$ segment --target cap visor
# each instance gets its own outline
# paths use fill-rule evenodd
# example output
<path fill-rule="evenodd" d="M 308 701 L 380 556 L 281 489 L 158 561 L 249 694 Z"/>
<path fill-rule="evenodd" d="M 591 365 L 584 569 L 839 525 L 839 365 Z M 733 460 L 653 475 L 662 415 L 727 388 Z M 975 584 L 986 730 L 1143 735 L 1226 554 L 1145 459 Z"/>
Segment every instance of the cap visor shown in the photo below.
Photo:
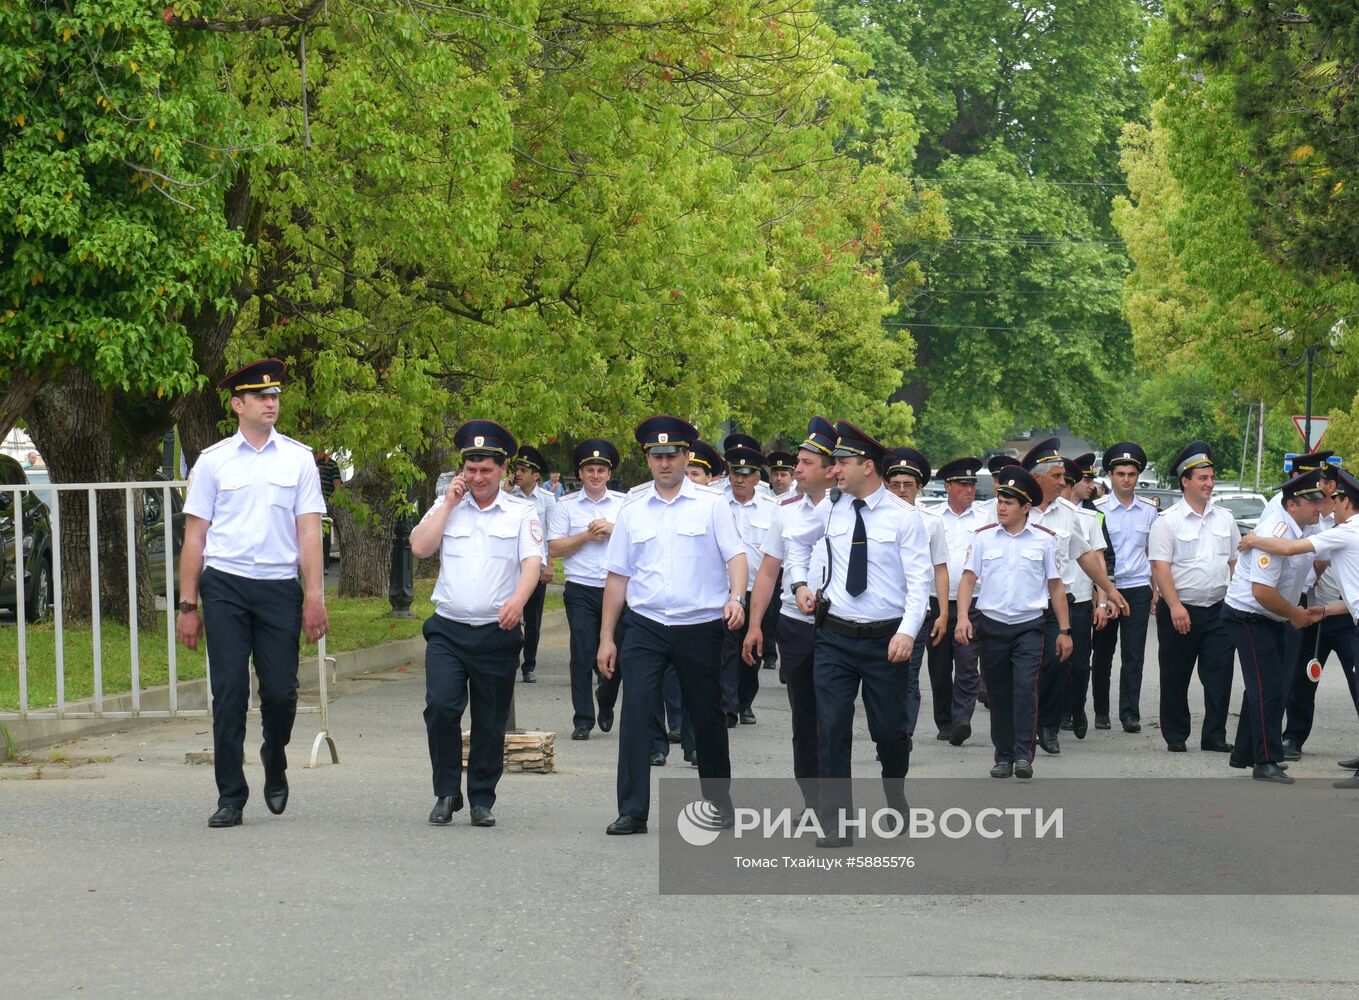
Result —
<path fill-rule="evenodd" d="M 677 454 L 681 452 L 681 447 L 674 445 L 667 444 L 663 445 L 654 445 L 646 446 L 645 450 L 648 454 L 661 455 Z"/>

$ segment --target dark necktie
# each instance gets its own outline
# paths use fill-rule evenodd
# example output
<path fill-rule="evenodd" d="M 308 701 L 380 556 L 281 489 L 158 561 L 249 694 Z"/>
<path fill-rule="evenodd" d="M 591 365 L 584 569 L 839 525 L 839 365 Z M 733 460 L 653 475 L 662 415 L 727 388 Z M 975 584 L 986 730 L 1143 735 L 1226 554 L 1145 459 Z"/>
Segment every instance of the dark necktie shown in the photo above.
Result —
<path fill-rule="evenodd" d="M 855 514 L 855 520 L 846 577 L 846 590 L 852 596 L 858 596 L 867 589 L 867 546 L 866 529 L 861 512 L 867 501 L 857 498 L 852 501 Z"/>

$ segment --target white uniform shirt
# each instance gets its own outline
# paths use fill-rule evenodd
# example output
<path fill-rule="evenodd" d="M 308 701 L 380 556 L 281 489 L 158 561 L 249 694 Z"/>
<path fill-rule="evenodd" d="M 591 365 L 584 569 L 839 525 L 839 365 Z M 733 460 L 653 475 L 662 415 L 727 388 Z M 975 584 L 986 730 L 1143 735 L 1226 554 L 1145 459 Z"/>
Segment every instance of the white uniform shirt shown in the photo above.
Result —
<path fill-rule="evenodd" d="M 511 597 L 519 580 L 523 558 L 541 558 L 544 533 L 535 505 L 528 499 L 500 491 L 485 509 L 480 508 L 468 490 L 446 519 L 439 552 L 440 570 L 432 597 L 437 615 L 466 625 L 484 625 L 497 621 L 501 607 Z M 427 520 L 449 500 L 441 495 L 421 520 Z"/>
<path fill-rule="evenodd" d="M 607 488 L 599 501 L 591 500 L 583 490 L 572 493 L 558 500 L 549 513 L 547 534 L 549 541 L 582 534 L 591 522 L 601 518 L 615 524 L 624 502 L 624 494 Z M 605 555 L 608 540 L 587 540 L 570 555 L 563 557 L 563 566 L 567 582 L 602 589 L 606 581 Z"/>
<path fill-rule="evenodd" d="M 925 524 L 929 541 L 930 559 L 933 566 L 948 565 L 949 559 L 948 541 L 945 535 L 942 517 L 936 510 L 912 505 L 921 516 Z M 931 577 L 931 595 L 938 600 L 939 596 L 933 585 L 933 571 Z M 956 596 L 956 586 L 950 577 L 950 588 Z"/>
<path fill-rule="evenodd" d="M 1056 497 L 1045 510 L 1031 505 L 1028 519 L 1030 523 L 1046 528 L 1057 537 L 1055 556 L 1058 571 L 1068 592 L 1072 590 L 1079 568 L 1077 559 L 1091 548 L 1084 524 L 1073 504 L 1061 497 Z"/>
<path fill-rule="evenodd" d="M 1073 505 L 1078 518 L 1078 522 L 1085 534 L 1088 549 L 1101 552 L 1106 548 L 1099 517 L 1096 512 L 1077 505 Z M 1089 576 L 1079 564 L 1075 564 L 1073 579 L 1068 589 L 1075 603 L 1087 602 L 1093 599 L 1094 584 Z"/>
<path fill-rule="evenodd" d="M 1149 558 L 1154 561 L 1168 563 L 1177 594 L 1182 604 L 1198 607 L 1210 607 L 1225 598 L 1231 575 L 1230 564 L 1235 561 L 1240 534 L 1234 518 L 1228 510 L 1209 501 L 1202 515 L 1197 514 L 1183 498 L 1160 515 L 1153 526 L 1149 542 Z"/>
<path fill-rule="evenodd" d="M 956 601 L 958 585 L 965 567 L 966 559 L 975 531 L 989 522 L 981 520 L 982 511 L 975 501 L 967 507 L 962 514 L 957 514 L 945 503 L 938 510 L 948 554 L 949 600 Z"/>
<path fill-rule="evenodd" d="M 275 580 L 296 578 L 300 561 L 296 523 L 298 515 L 326 512 L 312 449 L 271 429 L 263 448 L 256 450 L 240 432 L 202 451 L 191 473 L 184 508 L 185 513 L 209 521 L 204 552 L 204 567 L 242 577 Z"/>
<path fill-rule="evenodd" d="M 1148 500 L 1134 495 L 1131 505 L 1124 505 L 1111 493 L 1095 502 L 1097 509 L 1104 514 L 1105 522 L 1115 553 L 1115 586 L 1120 589 L 1150 585 L 1151 579 L 1147 550 L 1151 528 L 1157 516 L 1156 508 Z"/>
<path fill-rule="evenodd" d="M 845 586 L 855 520 L 853 498 L 842 494 L 834 504 L 828 494 L 815 509 L 815 517 L 795 535 L 788 538 L 788 569 L 793 581 L 808 580 L 811 549 L 825 537 L 830 539 L 830 578 L 826 591 L 833 616 L 858 623 L 882 622 L 901 616 L 897 633 L 914 637 L 920 631 L 927 609 L 933 574 L 928 533 L 920 512 L 882 486 L 867 499 L 862 511 L 867 541 L 867 587 L 863 593 L 851 597 Z"/>
<path fill-rule="evenodd" d="M 804 530 L 807 520 L 815 516 L 815 508 L 808 498 L 799 493 L 786 498 L 775 508 L 773 521 L 761 547 L 762 555 L 782 561 L 787 558 L 787 534 Z M 801 613 L 790 585 L 798 581 L 785 568 L 779 597 L 782 615 L 799 621 L 812 622 L 813 616 Z M 809 577 L 805 582 L 815 592 L 825 584 L 825 545 L 819 544 L 812 549 L 809 565 Z"/>
<path fill-rule="evenodd" d="M 1344 523 L 1307 537 L 1314 549 L 1316 559 L 1330 560 L 1331 564 L 1317 586 L 1318 593 L 1328 578 L 1334 577 L 1340 596 L 1331 599 L 1341 599 L 1346 602 L 1352 619 L 1359 623 L 1359 598 L 1352 595 L 1359 595 L 1359 520 L 1352 519 Z"/>
<path fill-rule="evenodd" d="M 1027 523 L 1018 533 L 1012 534 L 998 524 L 987 525 L 975 532 L 965 568 L 971 570 L 978 579 L 974 589 L 977 609 L 991 619 L 1006 624 L 1018 624 L 1031 621 L 1041 616 L 1050 603 L 1049 580 L 1061 578 L 1056 563 L 1057 536 L 1044 526 Z"/>
<path fill-rule="evenodd" d="M 744 550 L 730 507 L 722 493 L 683 478 L 676 497 L 667 502 L 657 495 L 654 482 L 631 492 L 620 513 L 606 551 L 605 564 L 607 571 L 627 577 L 626 603 L 632 611 L 664 625 L 692 625 L 719 619 L 730 594 L 726 563 Z"/>
<path fill-rule="evenodd" d="M 557 498 L 541 484 L 534 489 L 532 496 L 528 496 L 517 486 L 510 490 L 510 495 L 527 500 L 535 506 L 539 522 L 545 528 L 550 522 L 550 515 L 557 503 Z M 544 529 L 543 534 L 540 557 L 546 565 L 549 558 L 547 548 L 547 535 Z"/>
<path fill-rule="evenodd" d="M 770 530 L 777 504 L 770 494 L 762 492 L 757 489 L 749 503 L 739 503 L 731 493 L 727 492 L 727 501 L 732 511 L 747 557 L 748 570 L 747 591 L 753 588 L 755 577 L 762 558 L 762 546 Z"/>
<path fill-rule="evenodd" d="M 1275 556 L 1254 549 L 1240 561 L 1228 587 L 1225 602 L 1236 610 L 1261 615 L 1277 622 L 1287 620 L 1266 610 L 1255 598 L 1252 592 L 1252 584 L 1259 583 L 1275 588 L 1286 601 L 1296 604 L 1301 596 L 1306 579 L 1315 558 L 1311 553 L 1288 557 Z M 1291 516 L 1281 506 L 1272 513 L 1266 510 L 1257 528 L 1258 533 L 1275 537 L 1299 539 L 1304 533 Z"/>

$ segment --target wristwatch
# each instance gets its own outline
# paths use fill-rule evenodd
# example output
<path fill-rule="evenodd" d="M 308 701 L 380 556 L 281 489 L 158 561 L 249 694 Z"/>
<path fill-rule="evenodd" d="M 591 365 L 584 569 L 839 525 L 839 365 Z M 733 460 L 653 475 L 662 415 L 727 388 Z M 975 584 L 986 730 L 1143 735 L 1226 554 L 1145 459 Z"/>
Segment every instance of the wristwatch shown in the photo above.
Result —
<path fill-rule="evenodd" d="M 1065 628 L 1063 629 L 1059 629 L 1059 635 L 1063 635 L 1070 636 L 1071 634 L 1071 628 Z"/>
<path fill-rule="evenodd" d="M 182 601 L 178 603 L 177 609 L 181 613 L 197 612 L 198 608 L 198 604 L 195 602 Z"/>
<path fill-rule="evenodd" d="M 742 608 L 744 610 L 748 609 L 748 595 L 742 595 L 739 597 L 729 595 L 729 603 L 734 602 L 739 604 Z"/>
<path fill-rule="evenodd" d="M 798 581 L 791 584 L 789 590 L 790 594 L 795 597 L 799 589 L 809 586 L 806 581 Z"/>

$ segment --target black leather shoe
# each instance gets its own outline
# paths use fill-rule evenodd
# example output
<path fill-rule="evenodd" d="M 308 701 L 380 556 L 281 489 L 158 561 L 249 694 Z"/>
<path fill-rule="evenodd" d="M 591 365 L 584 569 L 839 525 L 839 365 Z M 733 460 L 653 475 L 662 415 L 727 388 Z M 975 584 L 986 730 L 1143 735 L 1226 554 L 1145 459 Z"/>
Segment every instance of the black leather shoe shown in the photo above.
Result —
<path fill-rule="evenodd" d="M 614 720 L 614 708 L 602 708 L 598 710 L 597 719 L 597 723 L 601 732 L 606 733 L 610 732 L 612 728 Z"/>
<path fill-rule="evenodd" d="M 590 736 L 590 731 L 588 727 L 582 726 L 576 726 L 572 733 L 571 740 L 588 740 Z"/>
<path fill-rule="evenodd" d="M 237 826 L 242 824 L 242 808 L 233 806 L 220 806 L 209 818 L 208 824 L 209 828 L 225 828 Z"/>
<path fill-rule="evenodd" d="M 1332 788 L 1343 789 L 1359 789 L 1359 773 L 1349 778 L 1340 780 L 1333 782 Z"/>
<path fill-rule="evenodd" d="M 606 828 L 606 835 L 624 835 L 645 834 L 647 830 L 647 822 L 624 813 Z"/>
<path fill-rule="evenodd" d="M 1238 756 L 1234 750 L 1229 757 L 1228 763 L 1231 768 L 1242 769 L 1249 768 L 1254 766 L 1253 760 Z"/>
<path fill-rule="evenodd" d="M 1287 775 L 1278 764 L 1270 763 L 1256 765 L 1253 769 L 1251 777 L 1255 780 L 1287 784 L 1295 783 L 1295 779 Z"/>
<path fill-rule="evenodd" d="M 739 721 L 741 725 L 752 725 L 756 724 L 756 718 L 752 710 L 747 709 L 739 714 Z"/>
<path fill-rule="evenodd" d="M 954 726 L 948 738 L 950 744 L 956 747 L 962 746 L 971 735 L 972 730 L 969 722 L 962 722 Z"/>
<path fill-rule="evenodd" d="M 1179 741 L 1174 742 L 1167 742 L 1167 752 L 1180 753 L 1187 752 L 1187 747 L 1185 742 Z"/>
<path fill-rule="evenodd" d="M 689 752 L 689 757 L 687 758 L 692 767 L 697 768 L 699 765 L 698 752 L 695 750 Z"/>
<path fill-rule="evenodd" d="M 489 806 L 471 806 L 470 815 L 471 825 L 478 827 L 489 828 L 496 826 L 496 821 Z"/>
<path fill-rule="evenodd" d="M 522 679 L 524 683 L 536 683 L 536 670 L 531 669 L 523 672 Z"/>
<path fill-rule="evenodd" d="M 737 716 L 733 714 L 725 714 L 724 718 L 726 726 L 729 730 L 735 728 L 737 724 Z"/>
<path fill-rule="evenodd" d="M 1234 749 L 1234 744 L 1217 740 L 1206 740 L 1201 740 L 1201 750 L 1205 752 L 1220 752 L 1231 753 Z"/>
<path fill-rule="evenodd" d="M 768 670 L 775 669 L 777 662 L 776 658 L 765 658 L 763 661 L 763 669 Z"/>
<path fill-rule="evenodd" d="M 281 815 L 285 810 L 288 802 L 289 790 L 286 774 L 282 773 L 271 775 L 266 772 L 263 795 L 266 806 L 273 815 Z"/>
<path fill-rule="evenodd" d="M 1302 751 L 1296 744 L 1291 741 L 1283 741 L 1282 746 L 1284 759 L 1287 761 L 1296 761 L 1301 759 L 1302 755 Z"/>
<path fill-rule="evenodd" d="M 999 761 L 994 764 L 990 772 L 990 776 L 994 778 L 1010 778 L 1014 773 L 1014 766 L 1013 762 L 1007 761 Z"/>
<path fill-rule="evenodd" d="M 937 741 L 947 741 L 951 739 L 952 731 L 951 729 L 938 729 L 936 736 Z"/>
<path fill-rule="evenodd" d="M 462 809 L 463 804 L 461 796 L 442 796 L 437 799 L 428 819 L 429 823 L 435 825 L 446 825 L 450 823 L 454 813 Z"/>
<path fill-rule="evenodd" d="M 1122 726 L 1125 732 L 1130 733 L 1137 733 L 1141 731 L 1140 721 L 1130 718 L 1121 719 Z"/>
<path fill-rule="evenodd" d="M 1061 751 L 1058 739 L 1058 730 L 1048 727 L 1040 727 L 1038 734 L 1037 741 L 1040 747 L 1047 753 L 1051 755 L 1059 755 Z"/>
<path fill-rule="evenodd" d="M 1074 720 L 1072 714 L 1065 714 L 1062 718 L 1059 727 L 1061 730 L 1068 731 L 1073 731 L 1074 727 Z"/>
<path fill-rule="evenodd" d="M 1359 756 L 1346 760 L 1337 762 L 1338 766 L 1345 769 L 1354 770 L 1359 770 Z"/>
<path fill-rule="evenodd" d="M 1072 728 L 1073 734 L 1078 739 L 1083 740 L 1088 733 L 1089 721 L 1085 711 L 1081 710 L 1072 717 Z M 1106 724 L 1105 728 L 1109 728 Z"/>
<path fill-rule="evenodd" d="M 681 742 L 681 735 L 679 731 L 675 730 L 667 731 L 667 742 L 671 744 L 677 744 Z"/>
<path fill-rule="evenodd" d="M 666 754 L 659 752 L 653 752 L 650 756 L 650 766 L 655 767 L 661 767 L 666 765 Z"/>
<path fill-rule="evenodd" d="M 983 690 L 979 692 L 978 701 L 981 705 L 989 711 L 990 703 L 989 692 L 983 689 Z"/>
<path fill-rule="evenodd" d="M 1109 716 L 1096 714 L 1095 719 L 1095 728 L 1098 730 L 1111 730 L 1111 721 Z"/>
<path fill-rule="evenodd" d="M 1016 778 L 1027 779 L 1032 778 L 1033 774 L 1033 767 L 1032 762 L 1025 760 L 1020 760 L 1015 762 L 1014 767 L 1014 774 Z"/>
<path fill-rule="evenodd" d="M 683 760 L 688 763 L 693 763 L 696 759 L 696 752 L 693 750 L 683 750 Z"/>

